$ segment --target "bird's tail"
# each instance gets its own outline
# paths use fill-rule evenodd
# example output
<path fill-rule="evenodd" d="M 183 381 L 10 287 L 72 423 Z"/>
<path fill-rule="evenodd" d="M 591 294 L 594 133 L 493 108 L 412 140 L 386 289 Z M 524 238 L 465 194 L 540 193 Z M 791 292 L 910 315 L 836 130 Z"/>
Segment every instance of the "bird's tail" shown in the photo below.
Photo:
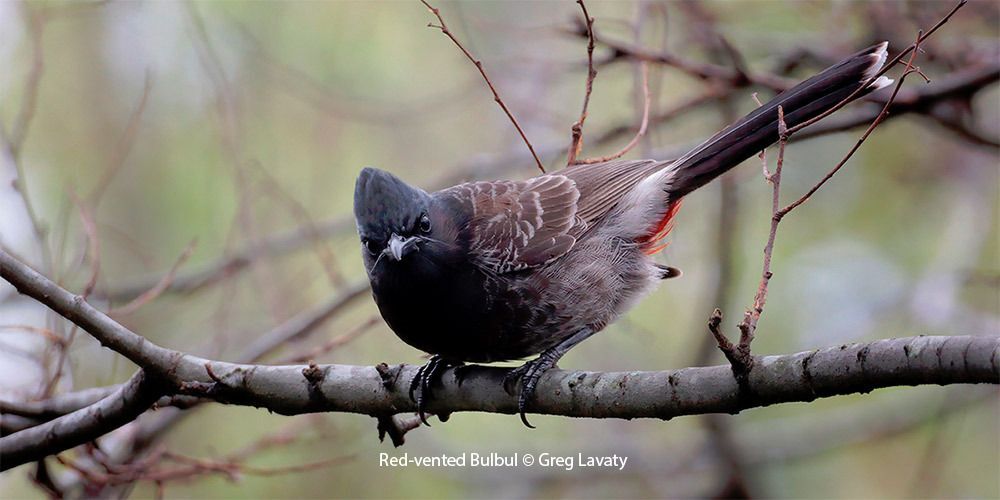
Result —
<path fill-rule="evenodd" d="M 674 162 L 664 171 L 668 198 L 674 201 L 707 183 L 778 140 L 778 107 L 782 107 L 786 124 L 790 128 L 822 114 L 853 94 L 856 99 L 888 85 L 893 81 L 883 76 L 873 80 L 887 59 L 887 42 L 882 42 L 857 53 L 830 67 L 779 95 L 713 136 Z"/>

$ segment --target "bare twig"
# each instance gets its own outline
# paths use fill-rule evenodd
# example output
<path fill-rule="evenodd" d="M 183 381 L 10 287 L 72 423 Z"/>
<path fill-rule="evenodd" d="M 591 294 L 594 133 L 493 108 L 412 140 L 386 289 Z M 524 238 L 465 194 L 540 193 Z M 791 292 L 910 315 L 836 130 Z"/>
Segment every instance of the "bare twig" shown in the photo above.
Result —
<path fill-rule="evenodd" d="M 100 245 L 96 225 L 91 211 L 75 194 L 70 197 L 77 206 L 82 225 L 88 242 L 86 254 L 87 258 L 90 262 L 90 276 L 85 285 L 81 296 L 85 300 L 89 297 L 96 287 L 100 274 L 101 261 L 100 254 Z M 69 347 L 76 338 L 77 328 L 75 324 L 61 343 L 56 344 L 58 354 L 55 366 L 55 371 L 48 379 L 42 390 L 42 398 L 49 397 L 62 377 L 68 354 Z"/>
<path fill-rule="evenodd" d="M 16 174 L 12 187 L 18 192 L 30 223 L 40 252 L 44 268 L 52 271 L 54 261 L 48 239 L 48 229 L 39 216 L 34 203 L 29 194 L 21 153 L 37 108 L 37 101 L 41 80 L 45 66 L 44 62 L 43 35 L 47 19 L 45 10 L 36 11 L 26 5 L 24 11 L 31 41 L 32 65 L 24 84 L 23 102 L 15 118 L 9 136 L 0 123 L 0 154 L 6 155 Z"/>
<path fill-rule="evenodd" d="M 649 112 L 651 99 L 649 89 L 649 74 L 648 65 L 643 63 L 641 67 L 644 95 L 644 104 L 642 121 L 636 134 L 629 143 L 616 153 L 596 158 L 590 158 L 578 161 L 577 164 L 592 164 L 605 162 L 619 158 L 627 153 L 637 145 L 640 140 L 646 133 L 649 121 Z"/>
<path fill-rule="evenodd" d="M 331 339 L 327 342 L 301 354 L 294 355 L 277 361 L 278 364 L 286 364 L 305 363 L 316 359 L 352 341 L 368 331 L 381 322 L 380 316 L 371 316 L 361 324 L 349 330 L 345 333 Z"/>
<path fill-rule="evenodd" d="M 37 101 L 41 79 L 44 71 L 43 34 L 45 25 L 47 20 L 44 9 L 39 12 L 34 11 L 30 6 L 25 6 L 24 13 L 29 30 L 31 44 L 32 64 L 24 84 L 24 95 L 23 102 L 12 125 L 8 145 L 14 158 L 19 158 L 37 108 Z"/>
<path fill-rule="evenodd" d="M 187 260 L 192 255 L 196 245 L 196 240 L 192 240 L 188 245 L 165 275 L 153 287 L 139 295 L 123 306 L 112 309 L 108 314 L 119 317 L 130 315 L 147 303 L 153 300 L 159 296 L 170 287 L 178 270 Z"/>
<path fill-rule="evenodd" d="M 903 83 L 908 75 L 914 72 L 912 64 L 920 44 L 927 36 L 919 31 L 915 42 L 909 51 L 910 57 L 907 62 L 905 70 L 898 80 L 889 98 L 886 102 L 881 111 L 846 155 L 817 183 L 798 199 L 775 213 L 774 217 L 779 221 L 787 214 L 806 201 L 840 170 L 867 139 L 879 124 L 883 122 Z M 934 27 L 935 30 L 966 2 L 962 1 L 953 11 Z M 788 135 L 801 128 L 802 124 L 787 131 Z"/>
<path fill-rule="evenodd" d="M 772 180 L 772 174 L 770 173 L 767 161 L 766 149 L 761 151 L 758 155 L 761 161 L 762 167 L 762 172 L 764 177 L 766 181 L 770 183 Z M 754 101 L 757 105 L 759 107 L 763 106 L 763 104 L 759 98 L 758 93 L 754 92 L 751 96 Z"/>
<path fill-rule="evenodd" d="M 546 173 L 544 167 L 535 150 L 517 121 L 500 96 L 484 69 L 482 62 L 474 57 L 451 32 L 444 21 L 438 9 L 432 6 L 425 0 L 420 0 L 431 12 L 438 20 L 440 24 L 429 23 L 428 27 L 439 29 L 444 34 L 454 42 L 454 43 L 463 53 L 477 68 L 493 94 L 495 101 L 506 114 L 513 124 L 531 153 L 539 170 L 543 173 Z"/>
<path fill-rule="evenodd" d="M 268 332 L 261 335 L 246 347 L 238 358 L 240 362 L 249 363 L 257 362 L 289 342 L 300 339 L 315 331 L 328 320 L 334 317 L 367 293 L 370 289 L 367 283 L 355 283 L 316 307 L 302 312 L 282 323 Z"/>
<path fill-rule="evenodd" d="M 138 102 L 131 114 L 109 164 L 86 199 L 86 203 L 93 209 L 97 207 L 104 193 L 111 182 L 124 165 L 127 158 L 135 142 L 141 122 L 147 106 L 152 86 L 152 78 L 148 72 L 144 80 L 143 89 Z"/>
<path fill-rule="evenodd" d="M 32 326 L 30 325 L 0 325 L 0 330 L 16 330 L 36 334 L 41 336 L 51 343 L 63 344 L 67 341 L 54 331 L 48 328 Z"/>
<path fill-rule="evenodd" d="M 716 337 L 719 347 L 730 361 L 735 375 L 742 388 L 749 389 L 746 385 L 747 375 L 755 364 L 750 347 L 766 301 L 769 282 L 772 276 L 771 263 L 777 228 L 784 216 L 806 201 L 841 169 L 888 114 L 889 109 L 896 98 L 903 83 L 908 75 L 917 71 L 912 64 L 922 41 L 928 37 L 921 29 L 917 34 L 915 42 L 878 73 L 868 80 L 871 81 L 885 73 L 904 54 L 909 54 L 904 71 L 896 83 L 892 93 L 880 112 L 851 149 L 826 175 L 801 197 L 784 208 L 780 208 L 780 179 L 786 145 L 790 136 L 807 125 L 815 122 L 847 103 L 868 85 L 863 85 L 830 110 L 795 127 L 788 128 L 784 120 L 784 110 L 778 107 L 778 154 L 776 171 L 771 175 L 764 166 L 765 177 L 772 185 L 772 216 L 768 239 L 765 246 L 762 276 L 751 308 L 746 311 L 743 319 L 737 326 L 741 333 L 739 344 L 734 347 L 718 329 L 722 314 L 717 308 L 709 320 L 709 330 Z M 932 32 L 942 25 L 964 4 L 963 0 L 929 31 Z"/>
<path fill-rule="evenodd" d="M 304 205 L 292 195 L 282 188 L 279 182 L 262 167 L 259 171 L 268 192 L 272 193 L 275 199 L 283 203 L 291 214 L 298 221 L 299 227 L 304 228 L 314 244 L 317 257 L 330 283 L 336 288 L 341 288 L 347 285 L 344 277 L 338 267 L 334 253 L 329 244 L 322 239 L 317 224 L 313 219 Z"/>
<path fill-rule="evenodd" d="M 71 196 L 77 206 L 82 225 L 87 238 L 87 255 L 90 261 L 91 274 L 85 285 L 81 296 L 86 300 L 93 292 L 96 286 L 100 273 L 100 266 L 101 262 L 100 253 L 100 244 L 97 229 L 92 210 L 86 206 L 74 195 Z"/>
<path fill-rule="evenodd" d="M 750 346 L 766 301 L 769 282 L 772 276 L 771 264 L 775 240 L 780 219 L 777 215 L 780 205 L 780 185 L 786 145 L 788 141 L 788 128 L 784 118 L 784 109 L 779 105 L 778 110 L 778 151 L 775 170 L 772 174 L 768 174 L 765 168 L 766 179 L 772 186 L 772 218 L 768 238 L 764 250 L 763 268 L 760 282 L 754 300 L 752 308 L 745 313 L 744 318 L 738 325 L 741 334 L 738 348 L 738 352 L 744 369 L 748 371 L 753 368 L 753 358 L 750 351 Z"/>
<path fill-rule="evenodd" d="M 875 80 L 889 71 L 906 55 L 911 54 L 910 60 L 912 63 L 913 57 L 911 53 L 916 52 L 919 47 L 920 43 L 929 37 L 938 29 L 948 21 L 955 13 L 967 3 L 967 0 L 960 0 L 956 6 L 925 33 L 922 30 L 918 33 L 916 41 L 898 54 L 887 63 L 875 74 L 870 78 L 870 82 Z M 846 97 L 840 102 L 823 113 L 811 119 L 797 125 L 789 129 L 788 134 L 791 135 L 819 121 L 835 112 L 853 100 L 856 95 L 864 90 L 867 87 L 863 85 Z M 908 63 L 903 76 L 911 71 L 912 65 Z M 893 94 L 894 95 L 898 92 L 899 84 L 902 82 L 897 82 L 897 87 Z"/>
<path fill-rule="evenodd" d="M 311 225 L 302 226 L 265 237 L 260 238 L 257 243 L 235 251 L 230 255 L 217 258 L 199 269 L 177 273 L 163 292 L 182 293 L 190 293 L 204 288 L 232 276 L 245 269 L 259 259 L 273 255 L 281 255 L 300 250 L 321 239 L 335 236 L 353 228 L 353 221 L 346 217 L 337 217 Z M 130 301 L 154 287 L 163 279 L 163 273 L 152 276 L 139 278 L 133 282 L 113 289 L 104 294 L 105 299 Z"/>
<path fill-rule="evenodd" d="M 716 82 L 735 87 L 741 87 L 752 83 L 764 86 L 775 91 L 781 91 L 791 87 L 796 82 L 777 76 L 758 71 L 751 74 L 744 73 L 740 68 L 735 69 L 725 66 L 688 59 L 672 52 L 651 50 L 640 46 L 599 37 L 596 38 L 598 43 L 612 50 L 612 57 L 603 63 L 624 59 L 638 60 L 654 64 L 661 64 L 675 68 L 697 79 Z M 574 35 L 582 35 L 578 31 Z"/>
<path fill-rule="evenodd" d="M 889 112 L 883 120 L 897 119 L 908 114 L 926 115 L 930 109 L 932 114 L 936 106 L 954 99 L 971 99 L 978 93 L 1000 80 L 1000 65 L 992 64 L 982 67 L 976 67 L 956 71 L 944 78 L 937 79 L 934 84 L 923 88 L 901 90 L 890 107 Z M 881 106 L 873 108 L 869 106 L 850 113 L 842 113 L 823 122 L 797 132 L 789 138 L 791 142 L 848 130 L 864 125 L 869 125 L 881 111 Z M 883 106 L 888 100 L 876 94 L 868 97 Z"/>
<path fill-rule="evenodd" d="M 189 479 L 210 474 L 221 474 L 231 481 L 237 480 L 243 474 L 251 475 L 270 476 L 308 471 L 353 460 L 353 456 L 341 456 L 314 462 L 281 467 L 265 468 L 250 465 L 246 463 L 254 454 L 276 447 L 290 444 L 301 438 L 301 425 L 291 425 L 273 434 L 264 436 L 246 446 L 219 459 L 196 458 L 173 452 L 161 447 L 139 462 L 123 466 L 105 462 L 101 456 L 94 456 L 102 470 L 87 466 L 77 461 L 60 456 L 55 457 L 60 463 L 78 473 L 92 484 L 108 487 L 140 481 L 151 481 L 160 486 L 169 481 Z M 178 465 L 164 465 L 167 461 Z M 290 432 L 294 426 L 296 432 Z"/>
<path fill-rule="evenodd" d="M 583 143 L 583 126 L 588 114 L 588 106 L 593 87 L 593 83 L 596 77 L 597 73 L 593 63 L 593 54 L 595 46 L 595 39 L 593 29 L 593 24 L 594 20 L 589 14 L 583 0 L 577 0 L 583 13 L 586 31 L 588 36 L 587 54 L 588 58 L 588 71 L 585 88 L 585 92 L 583 104 L 579 120 L 572 127 L 571 143 L 568 154 L 567 166 L 574 165 L 582 147 Z"/>
<path fill-rule="evenodd" d="M 714 104 L 719 100 L 728 97 L 729 93 L 717 86 L 710 86 L 704 92 L 683 100 L 662 111 L 650 114 L 649 121 L 650 126 L 660 126 L 671 122 L 675 119 L 684 115 Z M 624 123 L 608 129 L 598 136 L 593 142 L 597 144 L 609 143 L 618 138 L 632 132 L 636 126 L 632 123 Z M 667 153 L 662 150 L 657 153 L 662 156 Z M 679 150 L 673 153 L 678 154 L 682 148 L 670 148 Z M 653 153 L 653 157 L 658 155 Z"/>

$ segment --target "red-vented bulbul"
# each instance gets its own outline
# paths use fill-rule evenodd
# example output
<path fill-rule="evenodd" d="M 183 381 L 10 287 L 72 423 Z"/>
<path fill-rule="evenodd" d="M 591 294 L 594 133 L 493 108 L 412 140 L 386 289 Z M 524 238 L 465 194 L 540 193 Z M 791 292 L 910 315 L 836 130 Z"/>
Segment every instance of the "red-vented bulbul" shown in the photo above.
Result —
<path fill-rule="evenodd" d="M 519 408 L 522 420 L 529 426 L 524 414 L 540 376 L 574 346 L 604 328 L 665 279 L 680 273 L 653 260 L 684 196 L 777 141 L 779 105 L 789 128 L 818 116 L 851 95 L 857 98 L 891 83 L 886 77 L 873 78 L 885 62 L 887 43 L 879 43 L 844 60 L 779 95 L 674 161 L 636 160 L 573 166 L 522 181 L 469 182 L 431 193 L 412 187 L 388 172 L 366 167 L 357 178 L 354 209 L 366 268 L 378 308 L 390 328 L 407 344 L 434 355 L 411 382 L 410 396 L 419 388 L 417 401 L 421 419 L 432 381 L 446 368 L 468 362 L 493 362 L 541 355 L 510 372 L 506 382 L 521 381 Z"/>

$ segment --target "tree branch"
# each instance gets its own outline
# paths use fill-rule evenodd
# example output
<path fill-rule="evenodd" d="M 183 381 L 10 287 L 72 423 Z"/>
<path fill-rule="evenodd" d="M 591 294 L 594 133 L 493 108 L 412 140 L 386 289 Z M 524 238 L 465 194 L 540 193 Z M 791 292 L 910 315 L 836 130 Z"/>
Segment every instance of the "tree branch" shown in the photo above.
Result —
<path fill-rule="evenodd" d="M 114 394 L 92 405 L 43 424 L 0 438 L 0 455 L 3 459 L 0 465 L 0 470 L 6 470 L 22 464 L 32 462 L 93 440 L 133 420 L 148 409 L 164 392 L 164 386 L 156 380 L 140 370 Z"/>
<path fill-rule="evenodd" d="M 900 385 L 1000 382 L 1000 336 L 960 336 L 952 337 L 913 337 L 839 346 L 791 355 L 762 357 L 749 375 L 755 398 L 742 398 L 728 365 L 657 372 L 604 373 L 552 371 L 542 377 L 538 393 L 542 395 L 533 409 L 536 413 L 591 418 L 669 418 L 682 415 L 724 412 L 730 413 L 761 406 L 859 392 Z M 397 375 L 386 381 L 374 367 L 338 365 L 278 366 L 238 364 L 206 360 L 158 346 L 137 335 L 1 250 L 0 275 L 20 290 L 77 324 L 103 343 L 169 383 L 163 390 L 142 390 L 141 378 L 120 390 L 131 398 L 109 397 L 92 406 L 31 429 L 0 439 L 0 450 L 18 450 L 16 457 L 35 457 L 40 453 L 55 453 L 83 438 L 74 432 L 54 445 L 49 439 L 35 439 L 31 449 L 20 450 L 27 431 L 43 437 L 69 420 L 109 405 L 118 405 L 114 416 L 137 415 L 136 407 L 150 404 L 166 390 L 229 404 L 251 405 L 286 415 L 328 411 L 347 412 L 377 416 L 416 410 L 407 389 L 418 367 L 399 365 Z M 477 367 L 470 369 L 461 386 L 446 372 L 427 411 L 441 415 L 465 410 L 513 414 L 517 412 L 517 398 L 504 390 L 502 381 L 508 370 L 500 367 Z M 128 420 L 103 418 L 103 424 L 85 427 L 89 432 L 106 431 Z M 24 463 L 5 457 L 2 469 Z"/>
<path fill-rule="evenodd" d="M 0 400 L 0 413 L 17 415 L 24 417 L 47 419 L 58 417 L 92 404 L 114 393 L 119 386 L 108 386 L 81 390 L 74 392 L 56 395 L 40 401 L 33 401 L 17 402 Z"/>
<path fill-rule="evenodd" d="M 728 365 L 655 372 L 571 372 L 554 369 L 541 379 L 535 413 L 590 418 L 666 418 L 703 413 L 735 413 L 746 409 L 787 402 L 812 401 L 816 398 L 870 391 L 879 388 L 902 385 L 1000 382 L 1000 336 L 960 336 L 952 337 L 912 337 L 830 347 L 809 352 L 760 358 L 750 377 L 756 394 L 752 401 L 742 397 Z M 408 397 L 407 386 L 419 367 L 406 365 L 398 367 L 399 375 L 387 388 L 374 367 L 338 365 L 286 366 L 257 366 L 212 362 L 217 381 L 186 383 L 180 390 L 225 403 L 261 407 L 286 415 L 327 411 L 379 415 L 415 410 L 415 405 Z M 504 391 L 502 380 L 508 369 L 496 367 L 474 367 L 468 371 L 461 386 L 446 372 L 427 410 L 440 415 L 463 411 L 481 411 L 510 414 L 517 413 L 517 398 Z M 22 442 L 20 433 L 0 439 L 0 448 L 5 455 L 3 470 L 18 465 L 7 456 L 8 442 Z M 45 432 L 49 423 L 23 432 Z M 88 412 L 90 407 L 52 422 Z M 42 439 L 35 446 L 48 445 Z"/>

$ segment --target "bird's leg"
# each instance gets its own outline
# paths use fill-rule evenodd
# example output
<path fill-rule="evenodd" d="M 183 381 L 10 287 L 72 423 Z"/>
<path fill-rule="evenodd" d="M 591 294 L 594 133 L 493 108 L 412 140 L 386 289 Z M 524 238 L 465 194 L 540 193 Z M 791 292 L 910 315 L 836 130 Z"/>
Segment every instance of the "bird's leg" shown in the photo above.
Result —
<path fill-rule="evenodd" d="M 545 372 L 554 367 L 560 358 L 576 345 L 597 332 L 591 328 L 585 328 L 578 331 L 570 337 L 564 340 L 559 344 L 542 352 L 538 358 L 527 362 L 521 366 L 512 370 L 505 376 L 504 383 L 505 390 L 512 395 L 514 384 L 520 379 L 521 387 L 518 402 L 518 408 L 521 420 L 528 428 L 535 428 L 528 421 L 525 414 L 528 401 L 532 399 L 539 379 Z"/>
<path fill-rule="evenodd" d="M 439 378 L 442 372 L 450 367 L 461 366 L 462 362 L 452 362 L 445 359 L 439 355 L 433 355 L 425 365 L 421 366 L 417 373 L 411 381 L 409 391 L 409 398 L 417 403 L 417 412 L 420 419 L 424 424 L 430 426 L 426 419 L 424 410 L 426 403 L 431 397 L 431 386 L 436 378 Z M 415 398 L 414 393 L 419 387 L 419 393 Z"/>

